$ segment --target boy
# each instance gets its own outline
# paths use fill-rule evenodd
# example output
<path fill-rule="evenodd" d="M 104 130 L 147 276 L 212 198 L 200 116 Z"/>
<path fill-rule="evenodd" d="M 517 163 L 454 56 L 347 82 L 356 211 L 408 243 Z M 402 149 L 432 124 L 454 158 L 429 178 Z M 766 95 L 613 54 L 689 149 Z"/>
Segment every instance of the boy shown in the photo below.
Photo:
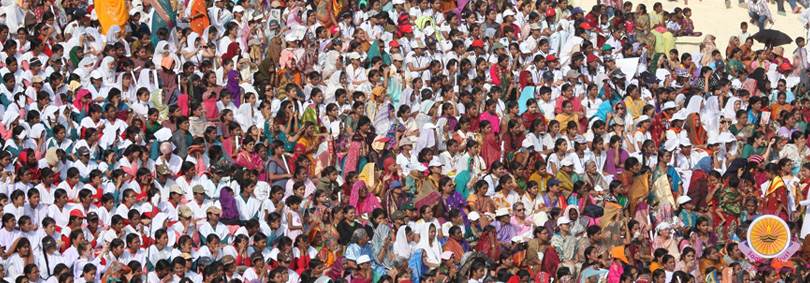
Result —
<path fill-rule="evenodd" d="M 744 21 L 740 24 L 741 33 L 738 36 L 739 39 L 741 44 L 743 44 L 746 42 L 747 38 L 751 36 L 751 35 L 748 31 L 748 23 Z M 745 3 L 740 3 L 743 4 Z"/>

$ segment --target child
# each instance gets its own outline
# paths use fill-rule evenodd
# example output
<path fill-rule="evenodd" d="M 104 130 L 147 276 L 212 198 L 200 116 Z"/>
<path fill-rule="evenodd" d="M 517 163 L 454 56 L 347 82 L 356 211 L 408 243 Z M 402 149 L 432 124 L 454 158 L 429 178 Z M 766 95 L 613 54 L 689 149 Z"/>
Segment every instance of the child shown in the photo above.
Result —
<path fill-rule="evenodd" d="M 726 217 L 736 217 L 740 215 L 741 208 L 740 208 L 739 204 L 742 198 L 737 188 L 739 186 L 740 180 L 735 176 L 731 176 L 728 181 L 728 185 L 723 189 L 717 191 L 716 195 L 718 203 L 716 211 L 716 215 L 722 220 L 715 226 L 720 227 L 727 221 L 732 219 L 726 219 Z"/>
<path fill-rule="evenodd" d="M 689 197 L 684 195 L 677 198 L 680 205 L 681 212 L 678 215 L 684 224 L 684 227 L 688 229 L 695 226 L 698 218 L 698 213 L 694 211 L 694 203 L 692 203 L 692 199 Z"/>
<path fill-rule="evenodd" d="M 748 31 L 748 23 L 744 21 L 740 24 L 741 33 L 738 36 L 740 42 L 746 42 L 747 38 L 751 36 L 751 35 Z"/>
<path fill-rule="evenodd" d="M 286 202 L 285 202 L 288 208 L 286 212 L 287 226 L 287 236 L 291 238 L 295 238 L 303 233 L 303 225 L 299 214 L 299 210 L 302 200 L 300 197 L 294 195 L 287 198 Z"/>
<path fill-rule="evenodd" d="M 754 198 L 748 198 L 745 203 L 745 210 L 740 212 L 740 218 L 741 222 L 744 222 L 750 220 L 754 220 L 760 216 L 762 214 L 757 212 L 758 203 L 756 199 Z"/>

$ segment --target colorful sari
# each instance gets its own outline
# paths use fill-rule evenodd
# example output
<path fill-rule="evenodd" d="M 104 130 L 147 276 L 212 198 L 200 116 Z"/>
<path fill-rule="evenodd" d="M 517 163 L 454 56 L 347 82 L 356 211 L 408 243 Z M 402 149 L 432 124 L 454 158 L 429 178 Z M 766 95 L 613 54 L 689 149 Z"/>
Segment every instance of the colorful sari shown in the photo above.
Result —
<path fill-rule="evenodd" d="M 190 28 L 198 34 L 202 35 L 204 31 L 210 24 L 210 22 L 207 13 L 207 8 L 204 0 L 192 0 L 191 9 L 191 18 L 193 18 L 190 22 Z M 201 14 L 203 16 L 197 16 Z M 196 16 L 198 18 L 194 18 Z"/>
<path fill-rule="evenodd" d="M 497 240 L 497 233 L 495 229 L 484 230 L 479 236 L 479 240 L 474 248 L 475 251 L 482 252 L 487 255 L 492 259 L 499 258 L 501 251 L 501 246 Z M 554 248 L 552 247 L 549 249 L 554 250 Z"/>
<path fill-rule="evenodd" d="M 151 29 L 152 35 L 151 43 L 156 46 L 160 40 L 157 35 L 160 28 L 166 28 L 171 31 L 175 26 L 176 22 L 176 17 L 178 4 L 176 0 L 148 0 L 154 10 L 154 14 L 152 17 Z"/>
<path fill-rule="evenodd" d="M 438 191 L 438 181 L 432 176 L 428 176 L 421 187 L 417 192 L 413 199 L 415 203 L 417 209 L 421 209 L 421 207 L 431 205 L 437 202 L 442 198 Z M 440 214 L 433 214 L 438 216 Z"/>
<path fill-rule="evenodd" d="M 652 176 L 653 190 L 649 197 L 649 203 L 654 204 L 658 199 L 663 198 L 671 204 L 675 205 L 675 202 L 669 200 L 670 197 L 674 199 L 677 197 L 678 188 L 683 185 L 683 183 L 679 175 L 673 166 L 668 165 L 666 170 L 662 170 L 659 166 L 656 166 Z M 669 190 L 671 191 L 667 192 L 658 186 L 666 185 Z M 659 185 L 658 179 L 663 178 L 663 183 Z M 672 177 L 672 182 L 670 185 L 668 178 Z"/>
<path fill-rule="evenodd" d="M 684 125 L 684 128 L 687 132 L 688 137 L 691 143 L 696 146 L 705 145 L 707 141 L 707 132 L 703 127 L 701 123 L 700 115 L 697 113 L 693 113 L 688 115 Z"/>
<path fill-rule="evenodd" d="M 775 176 L 771 181 L 765 194 L 762 206 L 762 213 L 767 214 L 776 215 L 788 222 L 788 215 L 786 214 L 784 204 L 787 204 L 787 189 L 781 177 Z"/>

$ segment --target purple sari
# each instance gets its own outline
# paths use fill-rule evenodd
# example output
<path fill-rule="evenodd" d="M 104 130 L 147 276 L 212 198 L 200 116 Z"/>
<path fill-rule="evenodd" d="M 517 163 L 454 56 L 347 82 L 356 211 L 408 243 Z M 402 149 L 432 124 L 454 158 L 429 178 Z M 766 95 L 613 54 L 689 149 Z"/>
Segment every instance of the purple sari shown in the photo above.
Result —
<path fill-rule="evenodd" d="M 604 169 L 608 174 L 617 175 L 622 173 L 623 171 L 621 167 L 615 166 L 615 163 L 613 162 L 615 155 L 615 150 L 609 148 L 606 152 L 606 160 L 605 164 Z M 620 159 L 620 164 L 624 164 L 624 163 L 629 157 L 629 153 L 625 150 L 621 148 Z"/>

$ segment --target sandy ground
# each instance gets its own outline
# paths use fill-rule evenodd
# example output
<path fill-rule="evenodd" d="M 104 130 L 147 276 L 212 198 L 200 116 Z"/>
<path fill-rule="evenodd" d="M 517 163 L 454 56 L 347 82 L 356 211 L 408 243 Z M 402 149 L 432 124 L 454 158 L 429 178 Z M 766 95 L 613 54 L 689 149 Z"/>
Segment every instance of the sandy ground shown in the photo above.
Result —
<path fill-rule="evenodd" d="M 739 7 L 736 0 L 732 0 L 732 7 L 727 9 L 723 0 L 688 0 L 689 5 L 684 5 L 683 0 L 673 2 L 666 0 L 628 0 L 635 6 L 639 3 L 644 3 L 650 12 L 654 3 L 661 2 L 664 10 L 671 11 L 678 7 L 683 8 L 688 7 L 692 9 L 692 18 L 698 31 L 703 32 L 703 35 L 711 34 L 715 36 L 717 46 L 724 54 L 731 36 L 736 36 L 740 34 L 740 22 L 748 22 L 750 18 L 747 13 L 747 9 Z M 789 4 L 785 0 L 785 5 L 787 12 L 786 16 L 777 14 L 777 4 L 769 4 L 770 10 L 774 18 L 774 24 L 772 28 L 784 32 L 793 39 L 799 36 L 805 37 L 807 33 L 798 18 L 798 14 L 792 14 Z M 676 48 L 682 52 L 691 52 L 698 51 L 698 44 L 703 41 L 703 36 L 697 38 L 678 38 Z M 579 0 L 575 2 L 587 12 L 599 0 Z M 756 24 L 749 24 L 749 31 L 753 36 L 758 30 Z M 796 48 L 794 43 L 785 47 L 786 53 L 791 53 Z M 764 45 L 755 41 L 754 49 L 763 49 Z M 766 21 L 766 29 L 768 25 Z"/>

